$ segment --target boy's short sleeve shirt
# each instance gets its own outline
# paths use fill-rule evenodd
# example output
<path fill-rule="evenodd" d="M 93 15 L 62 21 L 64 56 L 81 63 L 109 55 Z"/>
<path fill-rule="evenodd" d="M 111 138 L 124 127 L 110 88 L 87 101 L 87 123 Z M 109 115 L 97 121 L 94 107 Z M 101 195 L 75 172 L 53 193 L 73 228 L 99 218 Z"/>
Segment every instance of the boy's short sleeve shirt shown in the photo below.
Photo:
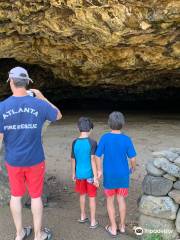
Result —
<path fill-rule="evenodd" d="M 97 157 L 101 157 L 104 153 L 104 136 L 102 136 L 100 140 L 97 148 L 96 155 Z"/>
<path fill-rule="evenodd" d="M 97 142 L 94 140 L 90 138 L 89 137 L 89 141 L 91 145 L 91 155 L 95 155 L 97 147 Z"/>
<path fill-rule="evenodd" d="M 128 158 L 132 158 L 136 156 L 136 152 L 131 139 L 126 135 L 124 134 L 118 134 L 108 133 L 104 135 L 100 139 L 96 153 L 96 157 L 100 157 L 104 156 L 103 159 L 103 182 L 104 188 L 108 189 L 127 188 L 129 187 L 129 178 L 130 172 L 128 162 Z"/>
<path fill-rule="evenodd" d="M 85 179 L 92 178 L 93 176 L 93 174 L 91 162 L 91 156 L 94 155 L 95 155 L 97 147 L 97 142 L 94 140 L 90 138 L 78 138 L 73 141 L 72 146 L 71 154 L 71 158 L 74 158 L 76 163 L 76 178 L 79 179 Z"/>
<path fill-rule="evenodd" d="M 130 159 L 136 156 L 136 152 L 133 144 L 131 139 L 129 138 L 128 137 L 127 146 L 127 155 L 129 159 Z"/>

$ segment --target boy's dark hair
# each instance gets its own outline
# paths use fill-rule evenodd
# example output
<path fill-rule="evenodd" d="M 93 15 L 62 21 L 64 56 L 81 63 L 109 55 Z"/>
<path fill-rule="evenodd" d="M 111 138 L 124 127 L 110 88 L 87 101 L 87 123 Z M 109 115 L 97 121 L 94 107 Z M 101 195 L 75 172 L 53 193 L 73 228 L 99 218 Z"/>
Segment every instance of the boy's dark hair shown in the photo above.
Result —
<path fill-rule="evenodd" d="M 80 117 L 77 124 L 80 132 L 88 132 L 92 129 L 93 129 L 94 126 L 92 122 L 89 118 L 85 117 L 81 117 L 81 119 Z"/>
<path fill-rule="evenodd" d="M 108 123 L 109 127 L 113 130 L 121 130 L 124 124 L 125 124 L 125 120 L 124 115 L 120 112 L 114 111 L 116 112 L 112 112 L 109 116 Z"/>

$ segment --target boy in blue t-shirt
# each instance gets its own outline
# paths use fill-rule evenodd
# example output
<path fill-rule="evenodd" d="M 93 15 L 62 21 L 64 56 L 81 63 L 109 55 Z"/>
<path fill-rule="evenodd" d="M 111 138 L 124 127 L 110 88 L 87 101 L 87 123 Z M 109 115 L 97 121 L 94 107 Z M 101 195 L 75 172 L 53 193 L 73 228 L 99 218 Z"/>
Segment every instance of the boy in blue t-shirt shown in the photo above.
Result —
<path fill-rule="evenodd" d="M 90 228 L 94 229 L 98 226 L 98 222 L 97 222 L 95 217 L 96 207 L 96 203 L 95 199 L 97 194 L 97 189 L 98 185 L 96 165 L 95 159 L 95 155 L 97 144 L 93 139 L 89 138 L 90 133 L 93 128 L 93 124 L 89 118 L 81 117 L 78 121 L 78 127 L 80 132 L 80 136 L 73 141 L 72 146 L 72 151 L 71 155 L 72 163 L 72 178 L 75 183 L 75 188 L 76 192 L 80 194 L 80 204 L 81 216 L 78 222 L 80 223 L 84 223 L 88 221 L 88 218 L 86 217 L 85 208 L 86 194 L 89 198 L 89 202 L 91 218 Z"/>
<path fill-rule="evenodd" d="M 111 132 L 105 134 L 101 137 L 96 154 L 98 177 L 102 176 L 101 175 L 101 158 L 103 155 L 103 183 L 107 200 L 107 207 L 110 223 L 111 224 L 106 226 L 106 231 L 114 238 L 117 234 L 117 230 L 118 230 L 115 217 L 115 212 L 114 199 L 116 195 L 118 203 L 120 215 L 120 222 L 119 229 L 121 233 L 125 233 L 125 227 L 126 205 L 125 198 L 128 194 L 129 183 L 129 179 L 130 173 L 134 171 L 136 163 L 136 153 L 132 142 L 130 138 L 126 135 L 121 132 L 122 127 L 125 122 L 123 114 L 119 112 L 112 112 L 109 116 L 108 123 L 111 129 Z M 129 169 L 128 158 L 130 159 L 131 169 Z"/>

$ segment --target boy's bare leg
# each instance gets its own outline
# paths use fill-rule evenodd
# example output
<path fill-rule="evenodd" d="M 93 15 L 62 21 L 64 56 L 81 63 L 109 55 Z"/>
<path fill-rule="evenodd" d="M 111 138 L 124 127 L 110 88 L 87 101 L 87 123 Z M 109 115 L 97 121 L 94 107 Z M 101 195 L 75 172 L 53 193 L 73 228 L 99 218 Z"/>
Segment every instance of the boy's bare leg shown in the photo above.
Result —
<path fill-rule="evenodd" d="M 25 233 L 24 234 L 22 223 L 22 210 L 21 197 L 17 197 L 11 196 L 10 205 L 10 207 L 13 218 L 16 229 L 16 236 L 15 240 L 21 240 L 23 237 Z"/>
<path fill-rule="evenodd" d="M 84 194 L 85 195 L 80 195 L 80 204 L 81 216 L 81 220 L 84 220 L 86 218 L 85 207 L 86 199 L 86 195 Z"/>
<path fill-rule="evenodd" d="M 43 209 L 43 205 L 41 197 L 37 198 L 32 198 L 31 201 L 31 209 L 33 216 L 34 228 L 34 232 L 35 236 L 34 240 L 42 240 L 46 238 L 46 234 L 41 232 L 42 222 Z"/>
<path fill-rule="evenodd" d="M 91 219 L 91 226 L 92 226 L 96 225 L 97 221 L 96 223 L 96 216 L 95 218 L 96 210 L 96 198 L 94 197 L 89 197 L 89 204 Z"/>
<path fill-rule="evenodd" d="M 115 211 L 114 200 L 114 196 L 111 196 L 107 197 L 107 209 L 110 221 L 111 227 L 111 232 L 112 234 L 116 234 L 117 232 L 117 228 L 115 216 Z"/>
<path fill-rule="evenodd" d="M 121 232 L 124 232 L 125 230 L 125 226 L 126 210 L 126 201 L 124 197 L 119 195 L 117 195 L 117 199 L 119 207 L 120 221 L 120 223 L 119 228 Z"/>

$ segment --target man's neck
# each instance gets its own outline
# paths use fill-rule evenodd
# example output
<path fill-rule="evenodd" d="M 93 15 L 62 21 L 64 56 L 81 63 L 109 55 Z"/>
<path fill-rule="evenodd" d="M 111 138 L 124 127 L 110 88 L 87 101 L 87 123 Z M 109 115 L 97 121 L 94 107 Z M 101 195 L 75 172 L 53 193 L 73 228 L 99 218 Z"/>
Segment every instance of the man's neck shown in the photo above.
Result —
<path fill-rule="evenodd" d="M 89 137 L 89 132 L 81 132 L 79 138 L 85 138 Z"/>
<path fill-rule="evenodd" d="M 14 88 L 13 95 L 14 96 L 19 97 L 23 96 L 27 96 L 27 93 L 25 88 L 16 88 L 15 90 Z"/>

